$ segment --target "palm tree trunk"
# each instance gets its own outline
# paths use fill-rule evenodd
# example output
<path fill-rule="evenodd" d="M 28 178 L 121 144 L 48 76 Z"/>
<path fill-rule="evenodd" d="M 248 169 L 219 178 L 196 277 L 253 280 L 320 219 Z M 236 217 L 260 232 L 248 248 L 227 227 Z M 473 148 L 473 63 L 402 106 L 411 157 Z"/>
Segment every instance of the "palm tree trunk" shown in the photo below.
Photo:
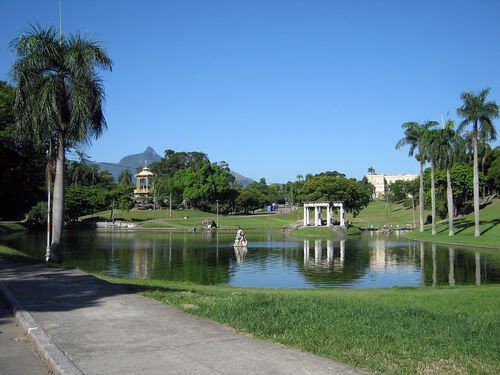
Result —
<path fill-rule="evenodd" d="M 62 259 L 61 255 L 62 251 L 62 241 L 64 222 L 64 163 L 65 155 L 63 134 L 62 136 L 61 132 L 58 136 L 58 145 L 56 167 L 56 173 L 54 185 L 53 204 L 53 215 L 52 238 L 49 261 L 51 262 L 60 263 Z"/>
<path fill-rule="evenodd" d="M 447 201 L 448 205 L 449 227 L 449 236 L 454 236 L 454 209 L 453 194 L 451 182 L 450 171 L 448 166 L 447 169 Z"/>
<path fill-rule="evenodd" d="M 416 227 L 416 223 L 415 208 L 414 194 L 412 194 L 412 204 L 413 220 L 413 229 L 417 228 Z"/>
<path fill-rule="evenodd" d="M 435 181 L 434 168 L 434 164 L 431 160 L 431 195 L 432 223 L 432 235 L 436 235 L 436 212 L 435 193 L 435 184 L 434 179 Z"/>
<path fill-rule="evenodd" d="M 480 207 L 479 188 L 478 164 L 477 145 L 477 125 L 476 123 L 475 130 L 473 133 L 474 159 L 473 180 L 473 188 L 474 206 L 475 228 L 475 237 L 480 237 L 480 216 L 479 211 Z"/>
<path fill-rule="evenodd" d="M 424 193 L 423 172 L 423 162 L 421 159 L 420 164 L 420 192 L 419 196 L 420 214 L 420 232 L 424 232 Z"/>

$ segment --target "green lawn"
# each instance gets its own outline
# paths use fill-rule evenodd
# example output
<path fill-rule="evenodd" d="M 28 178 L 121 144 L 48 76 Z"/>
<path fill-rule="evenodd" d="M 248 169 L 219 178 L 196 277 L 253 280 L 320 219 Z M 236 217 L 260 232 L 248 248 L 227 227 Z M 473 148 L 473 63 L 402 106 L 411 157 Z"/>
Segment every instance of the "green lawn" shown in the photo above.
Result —
<path fill-rule="evenodd" d="M 363 227 L 369 227 L 370 225 L 377 226 L 386 226 L 386 202 L 382 200 L 374 200 L 355 217 L 351 213 L 346 213 L 345 217 L 351 224 Z M 406 208 L 401 204 L 393 203 L 390 207 L 388 218 L 388 224 L 394 226 L 401 225 L 413 225 L 413 217 L 412 208 Z M 416 208 L 416 224 L 419 225 L 419 210 L 417 205 Z M 424 216 L 430 215 L 430 211 L 425 211 Z"/>
<path fill-rule="evenodd" d="M 6 234 L 18 232 L 27 231 L 28 229 L 24 226 L 22 224 L 16 223 L 9 223 L 5 224 L 0 224 L 0 234 Z"/>
<path fill-rule="evenodd" d="M 231 327 L 240 332 L 307 351 L 348 364 L 386 374 L 496 374 L 500 372 L 500 285 L 474 287 L 402 288 L 359 290 L 351 289 L 317 290 L 240 288 L 224 286 L 202 286 L 189 283 L 100 276 L 108 281 L 126 284 L 129 289 L 192 314 L 214 320 Z"/>
<path fill-rule="evenodd" d="M 500 248 L 500 199 L 493 199 L 490 203 L 480 210 L 481 226 L 480 224 L 481 234 L 479 238 L 474 237 L 474 213 L 455 219 L 454 226 L 455 236 L 449 237 L 448 234 L 449 228 L 447 220 L 437 224 L 437 235 L 431 235 L 431 225 L 425 225 L 425 231 L 422 233 L 417 229 L 410 233 L 405 234 L 406 237 L 414 239 L 447 243 L 469 245 L 495 247 Z"/>
<path fill-rule="evenodd" d="M 169 220 L 169 210 L 127 211 L 115 210 L 115 220 L 121 220 L 119 219 L 134 221 L 154 220 L 156 224 L 150 224 L 156 229 L 162 225 L 184 229 L 200 226 L 204 220 L 210 220 L 217 221 L 217 214 L 194 210 L 173 210 L 172 215 L 173 219 Z M 302 209 L 299 209 L 299 214 L 295 211 L 287 214 L 277 215 L 273 214 L 257 215 L 219 215 L 219 227 L 224 228 L 232 229 L 240 227 L 244 229 L 281 229 L 283 225 L 291 223 L 296 221 L 298 217 L 302 218 Z M 109 211 L 104 211 L 95 214 L 106 219 L 110 217 Z M 85 215 L 82 219 L 90 217 Z"/>

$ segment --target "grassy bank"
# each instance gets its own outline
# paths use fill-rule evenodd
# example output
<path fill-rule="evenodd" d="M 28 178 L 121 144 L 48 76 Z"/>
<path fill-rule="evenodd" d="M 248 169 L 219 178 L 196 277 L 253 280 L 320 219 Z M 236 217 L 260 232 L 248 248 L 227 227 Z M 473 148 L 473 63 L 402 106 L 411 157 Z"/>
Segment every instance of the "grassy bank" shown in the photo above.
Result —
<path fill-rule="evenodd" d="M 387 374 L 441 374 L 474 373 L 496 374 L 500 372 L 500 286 L 419 288 L 396 288 L 363 290 L 349 289 L 321 289 L 313 290 L 241 288 L 225 286 L 203 286 L 191 283 L 114 277 L 95 275 L 111 282 L 124 284 L 128 289 L 186 312 L 222 323 L 240 332 L 307 351 L 348 364 Z M 0 255 L 11 261 L 34 261 L 15 250 L 0 245 Z"/>
<path fill-rule="evenodd" d="M 453 244 L 494 247 L 500 248 L 500 199 L 495 199 L 480 210 L 481 226 L 480 224 L 481 236 L 478 238 L 474 237 L 474 213 L 455 219 L 454 226 L 455 235 L 451 237 L 448 236 L 449 229 L 448 220 L 438 223 L 436 227 L 437 231 L 437 235 L 431 235 L 431 225 L 425 225 L 425 231 L 421 233 L 417 229 L 410 233 L 405 234 L 406 237 L 419 240 L 440 242 Z"/>
<path fill-rule="evenodd" d="M 27 231 L 28 229 L 24 226 L 22 224 L 16 223 L 9 223 L 5 224 L 0 224 L 0 234 L 8 234 L 18 232 Z"/>
<path fill-rule="evenodd" d="M 386 209 L 386 202 L 383 200 L 374 200 L 355 217 L 351 213 L 346 213 L 345 218 L 354 225 L 365 227 L 369 227 L 370 225 L 377 226 L 385 226 L 387 218 Z M 399 225 L 413 225 L 413 213 L 412 208 L 405 208 L 401 203 L 392 203 L 388 215 L 388 225 L 398 226 Z M 416 220 L 417 226 L 419 221 L 419 211 L 417 206 L 416 208 Z M 429 211 L 425 211 L 425 217 L 431 213 Z"/>
<path fill-rule="evenodd" d="M 402 288 L 359 290 L 299 290 L 236 288 L 224 286 L 200 286 L 195 284 L 153 280 L 143 280 L 100 276 L 111 282 L 125 283 L 129 289 L 192 314 L 214 320 L 234 328 L 238 331 L 307 351 L 345 363 L 382 373 L 395 374 L 412 374 L 500 373 L 500 286 L 440 288 Z"/>
<path fill-rule="evenodd" d="M 319 236 L 337 237 L 337 233 L 333 231 L 332 227 L 306 227 L 300 228 L 295 230 L 291 232 L 292 235 L 299 236 Z M 345 230 L 345 235 L 353 235 L 360 234 L 361 230 L 355 227 L 351 227 Z"/>
<path fill-rule="evenodd" d="M 169 219 L 169 210 L 133 211 L 125 211 L 117 210 L 115 213 L 115 220 L 140 221 L 153 221 L 154 219 L 155 224 L 147 224 L 152 228 L 168 227 L 179 228 L 191 228 L 197 226 L 201 226 L 204 220 L 210 220 L 217 221 L 217 215 L 215 214 L 196 210 L 186 210 L 172 211 L 172 220 Z M 301 217 L 302 210 L 299 210 L 299 215 L 296 211 L 286 214 L 277 215 L 275 214 L 253 215 L 219 215 L 219 227 L 224 228 L 236 228 L 240 227 L 244 229 L 280 229 L 283 225 L 291 223 L 296 221 L 298 216 Z M 96 214 L 95 216 L 106 218 L 110 217 L 109 211 L 104 211 Z M 82 218 L 87 218 L 90 216 L 86 216 Z"/>

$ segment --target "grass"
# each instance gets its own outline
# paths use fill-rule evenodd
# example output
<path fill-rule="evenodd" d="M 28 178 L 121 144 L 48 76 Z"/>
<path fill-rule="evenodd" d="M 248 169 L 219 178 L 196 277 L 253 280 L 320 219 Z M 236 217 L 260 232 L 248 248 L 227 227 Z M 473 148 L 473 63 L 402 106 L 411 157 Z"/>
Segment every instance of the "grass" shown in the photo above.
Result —
<path fill-rule="evenodd" d="M 264 289 L 223 286 L 205 286 L 192 283 L 95 275 L 110 282 L 124 284 L 129 290 L 172 306 L 182 311 L 213 320 L 233 328 L 239 332 L 304 350 L 351 365 L 386 374 L 459 374 L 463 373 L 500 374 L 500 285 L 418 288 L 358 289 Z M 0 245 L 0 254 L 9 261 L 30 262 L 34 260 L 17 251 Z"/>
<path fill-rule="evenodd" d="M 325 290 L 269 289 L 240 288 L 224 286 L 202 286 L 190 283 L 126 278 L 118 278 L 99 275 L 108 281 L 126 284 L 127 288 L 142 295 L 173 306 L 180 310 L 230 326 L 239 332 L 304 350 L 351 365 L 386 374 L 443 374 L 472 373 L 495 374 L 500 372 L 500 286 L 496 285 L 476 287 L 402 288 L 359 290 L 345 289 Z"/>
<path fill-rule="evenodd" d="M 157 224 L 153 225 L 165 225 L 165 227 L 171 227 L 185 229 L 203 225 L 201 221 L 208 220 L 218 221 L 216 214 L 195 210 L 186 210 L 172 211 L 172 220 L 169 219 L 169 210 L 127 211 L 115 210 L 115 220 L 143 221 L 148 220 L 154 220 Z M 283 225 L 298 221 L 297 217 L 303 218 L 301 214 L 302 210 L 299 210 L 299 214 L 295 211 L 285 214 L 278 215 L 274 214 L 256 215 L 219 215 L 219 227 L 223 229 L 226 228 L 231 229 L 240 227 L 243 229 L 281 229 Z M 110 218 L 109 211 L 104 211 L 93 215 L 105 218 Z M 81 219 L 89 218 L 90 216 L 81 217 Z M 150 227 L 157 228 L 160 226 Z"/>
<path fill-rule="evenodd" d="M 173 228 L 173 227 L 163 222 L 153 221 L 149 221 L 145 223 L 140 225 L 140 228 L 151 229 L 159 228 L 164 229 L 169 228 Z"/>
<path fill-rule="evenodd" d="M 337 233 L 333 231 L 334 230 L 330 227 L 303 227 L 305 228 L 300 228 L 292 231 L 291 234 L 292 234 L 296 236 L 324 236 L 337 237 Z"/>
<path fill-rule="evenodd" d="M 17 223 L 9 223 L 5 224 L 0 224 L 0 234 L 8 234 L 18 232 L 25 231 L 29 230 L 26 227 L 21 224 Z"/>
<path fill-rule="evenodd" d="M 345 218 L 354 225 L 365 227 L 369 227 L 370 225 L 377 226 L 386 226 L 386 202 L 383 200 L 374 200 L 354 218 L 351 213 L 346 213 Z M 406 208 L 400 203 L 392 203 L 388 218 L 388 224 L 394 226 L 401 225 L 413 225 L 413 213 L 412 208 Z M 416 206 L 416 221 L 418 226 L 419 214 L 419 210 Z M 425 218 L 431 212 L 425 211 Z"/>
<path fill-rule="evenodd" d="M 406 237 L 419 240 L 439 242 L 454 244 L 493 247 L 500 248 L 500 199 L 495 199 L 480 210 L 480 215 L 481 223 L 480 227 L 481 237 L 474 237 L 474 213 L 455 219 L 454 224 L 455 235 L 451 237 L 448 236 L 449 227 L 448 220 L 438 223 L 436 227 L 437 231 L 437 235 L 432 235 L 431 230 L 431 225 L 426 225 L 422 234 L 417 229 L 410 233 L 405 234 Z"/>
<path fill-rule="evenodd" d="M 332 227 L 326 227 L 306 227 L 297 229 L 291 232 L 292 235 L 299 236 L 324 236 L 337 237 L 337 233 L 333 231 Z M 350 235 L 361 234 L 361 229 L 354 227 L 350 227 L 345 230 L 345 234 Z"/>

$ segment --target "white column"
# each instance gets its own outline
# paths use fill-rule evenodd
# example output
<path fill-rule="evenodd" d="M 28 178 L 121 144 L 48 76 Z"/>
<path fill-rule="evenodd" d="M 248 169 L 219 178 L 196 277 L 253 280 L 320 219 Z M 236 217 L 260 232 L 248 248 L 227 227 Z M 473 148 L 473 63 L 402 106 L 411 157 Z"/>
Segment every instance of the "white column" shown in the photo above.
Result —
<path fill-rule="evenodd" d="M 304 205 L 303 220 L 304 221 L 303 225 L 306 226 L 307 226 L 307 215 L 308 207 L 307 209 L 306 205 Z"/>
<path fill-rule="evenodd" d="M 340 264 L 342 267 L 344 262 L 345 256 L 345 248 L 346 240 L 344 239 L 342 240 L 340 240 Z"/>
<path fill-rule="evenodd" d="M 342 202 L 340 209 L 340 225 L 341 227 L 345 227 L 344 213 L 344 209 L 343 204 Z"/>
<path fill-rule="evenodd" d="M 306 210 L 306 226 L 309 225 L 310 218 L 309 215 L 309 207 L 307 207 Z"/>
<path fill-rule="evenodd" d="M 318 224 L 318 208 L 316 205 L 314 208 L 314 225 L 317 226 Z"/>

